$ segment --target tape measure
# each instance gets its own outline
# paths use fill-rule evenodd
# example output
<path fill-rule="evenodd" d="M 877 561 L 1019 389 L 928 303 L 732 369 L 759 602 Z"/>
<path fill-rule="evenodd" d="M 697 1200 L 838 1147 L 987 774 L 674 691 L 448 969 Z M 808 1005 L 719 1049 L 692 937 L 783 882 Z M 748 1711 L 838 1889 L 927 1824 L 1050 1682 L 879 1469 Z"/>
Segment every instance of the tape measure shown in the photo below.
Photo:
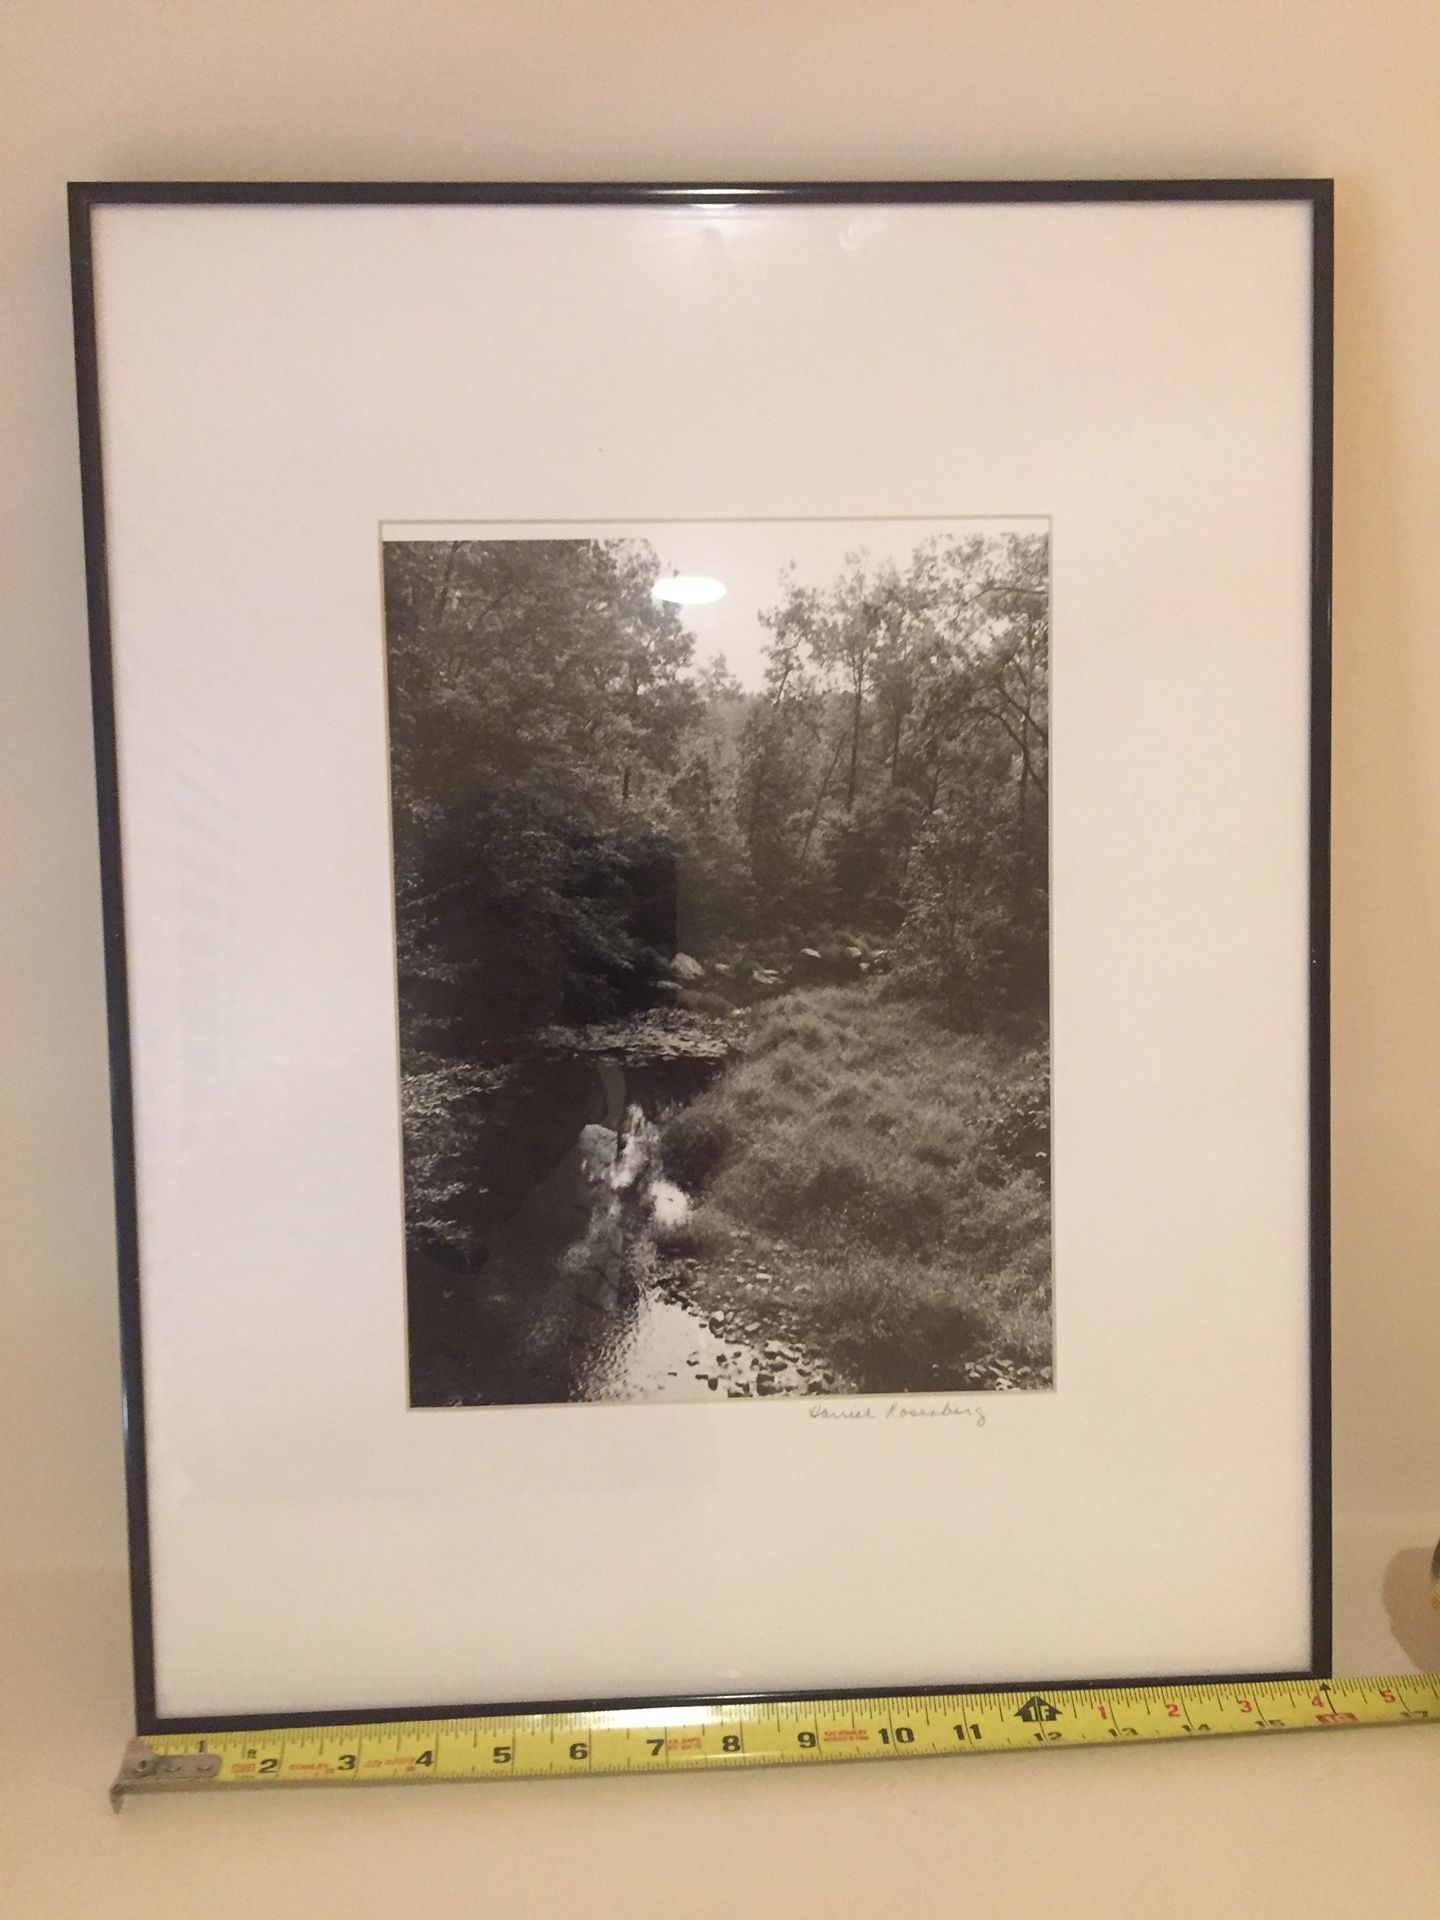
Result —
<path fill-rule="evenodd" d="M 856 1699 L 815 1698 L 747 1705 L 653 1707 L 141 1737 L 130 1743 L 111 1794 L 117 1808 L 128 1793 L 260 1786 L 487 1780 L 845 1762 L 1178 1740 L 1314 1729 L 1440 1722 L 1440 1674 L 1384 1678 L 954 1694 Z"/>

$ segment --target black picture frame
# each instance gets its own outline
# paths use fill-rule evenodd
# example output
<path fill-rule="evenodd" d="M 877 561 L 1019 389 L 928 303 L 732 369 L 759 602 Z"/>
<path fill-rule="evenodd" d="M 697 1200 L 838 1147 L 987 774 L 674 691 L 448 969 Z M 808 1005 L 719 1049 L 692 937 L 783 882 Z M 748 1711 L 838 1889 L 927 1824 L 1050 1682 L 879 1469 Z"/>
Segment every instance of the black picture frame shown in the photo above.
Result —
<path fill-rule="evenodd" d="M 1332 1618 L 1330 1419 L 1329 866 L 1330 865 L 1330 693 L 1333 362 L 1333 183 L 1325 179 L 483 184 L 359 182 L 77 182 L 68 190 L 80 459 L 102 883 L 136 1728 L 147 1734 L 459 1717 L 485 1714 L 733 1704 L 803 1698 L 795 1692 L 427 1703 L 401 1708 L 358 1703 L 340 1710 L 173 1716 L 157 1710 L 131 1037 L 127 1005 L 125 918 L 92 218 L 99 209 L 125 206 L 636 206 L 659 203 L 700 207 L 719 200 L 789 204 L 1298 201 L 1312 214 L 1310 426 L 1309 1287 L 1311 1661 L 1303 1669 L 1229 1676 L 1252 1681 L 1312 1678 L 1330 1671 Z M 952 1682 L 826 1689 L 826 1698 L 924 1697 L 975 1685 L 960 1674 Z M 1108 1680 L 1032 1675 L 1043 1688 L 1147 1684 L 1135 1675 Z M 1153 1676 L 1179 1684 L 1217 1675 Z"/>

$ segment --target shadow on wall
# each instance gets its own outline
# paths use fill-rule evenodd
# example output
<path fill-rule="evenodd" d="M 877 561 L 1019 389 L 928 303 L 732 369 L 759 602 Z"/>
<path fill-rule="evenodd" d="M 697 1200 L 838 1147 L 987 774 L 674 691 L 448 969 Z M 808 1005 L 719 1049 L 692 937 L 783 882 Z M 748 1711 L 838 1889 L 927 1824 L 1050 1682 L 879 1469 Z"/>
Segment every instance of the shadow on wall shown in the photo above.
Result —
<path fill-rule="evenodd" d="M 1430 1605 L 1432 1545 L 1406 1549 L 1394 1555 L 1387 1566 L 1383 1586 L 1383 1598 L 1395 1641 L 1419 1671 L 1440 1671 L 1440 1614 Z"/>

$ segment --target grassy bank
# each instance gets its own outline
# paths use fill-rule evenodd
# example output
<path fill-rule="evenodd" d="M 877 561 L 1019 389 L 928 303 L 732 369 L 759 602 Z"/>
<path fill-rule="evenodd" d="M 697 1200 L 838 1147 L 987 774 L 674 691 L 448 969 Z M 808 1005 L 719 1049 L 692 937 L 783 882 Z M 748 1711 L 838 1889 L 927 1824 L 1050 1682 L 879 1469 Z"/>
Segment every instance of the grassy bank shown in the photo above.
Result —
<path fill-rule="evenodd" d="M 693 1216 L 670 1234 L 665 1250 L 697 1304 L 805 1347 L 845 1382 L 867 1392 L 1047 1385 L 1051 1356 L 1048 1111 L 1044 1047 L 944 1030 L 914 1004 L 879 998 L 873 988 L 830 988 L 791 993 L 757 1014 L 745 1053 L 697 1100 L 666 1118 L 661 1141 L 666 1172 L 698 1200 Z"/>

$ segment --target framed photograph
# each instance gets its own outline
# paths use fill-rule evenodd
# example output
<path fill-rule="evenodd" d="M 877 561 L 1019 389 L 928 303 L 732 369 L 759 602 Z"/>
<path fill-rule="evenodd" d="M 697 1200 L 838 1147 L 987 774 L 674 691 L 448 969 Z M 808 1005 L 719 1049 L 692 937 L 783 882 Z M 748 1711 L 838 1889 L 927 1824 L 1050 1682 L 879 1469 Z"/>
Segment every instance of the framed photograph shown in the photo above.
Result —
<path fill-rule="evenodd" d="M 113 1067 L 116 1189 L 138 1718 L 141 1732 L 550 1705 L 1324 1672 L 1329 1658 L 1327 995 L 1330 185 L 1321 181 L 697 186 L 75 186 L 72 241 Z"/>

